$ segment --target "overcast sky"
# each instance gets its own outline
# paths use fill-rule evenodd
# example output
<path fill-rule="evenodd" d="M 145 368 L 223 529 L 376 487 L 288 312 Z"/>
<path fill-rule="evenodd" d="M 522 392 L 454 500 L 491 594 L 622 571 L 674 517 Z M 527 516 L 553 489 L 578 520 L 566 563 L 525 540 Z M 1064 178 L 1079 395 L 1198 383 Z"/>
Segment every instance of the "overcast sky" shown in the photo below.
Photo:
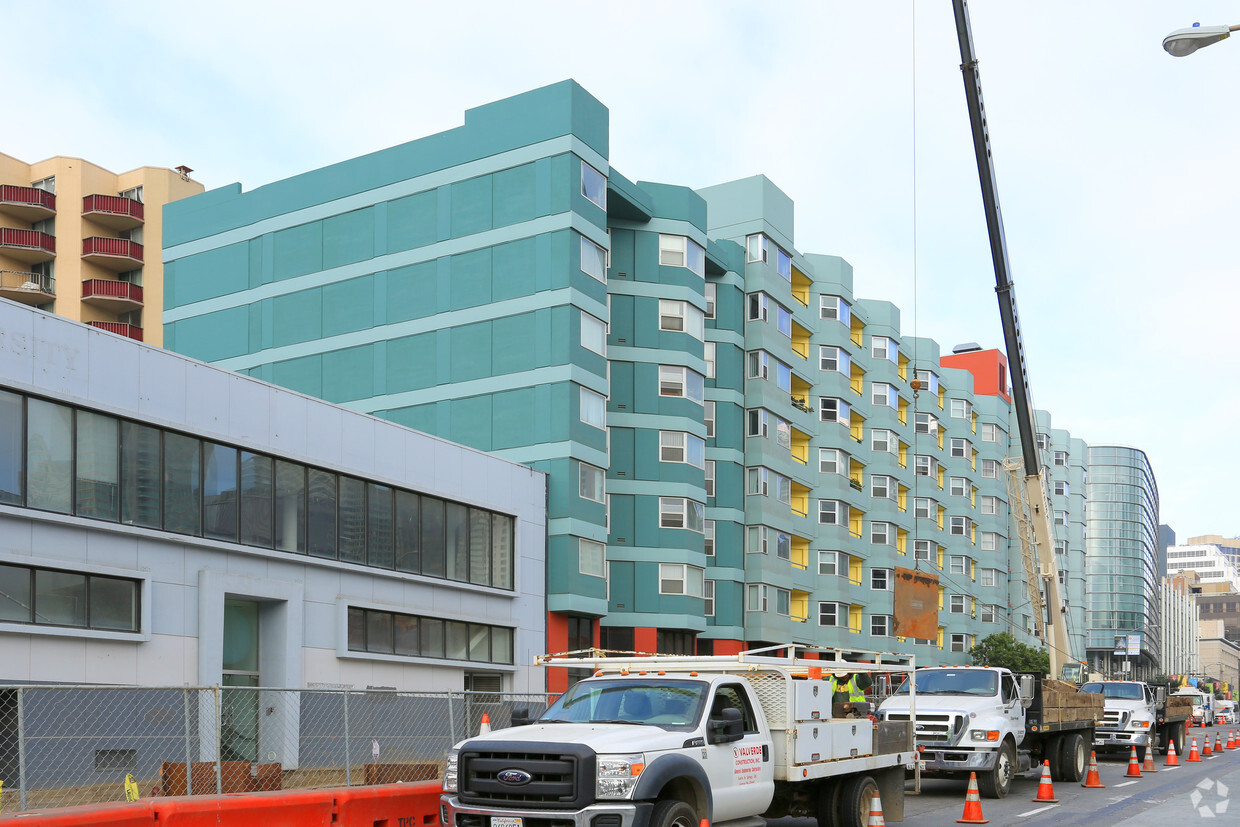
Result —
<path fill-rule="evenodd" d="M 119 173 L 140 166 L 190 166 L 208 189 L 239 181 L 246 189 L 459 125 L 465 109 L 571 77 L 611 109 L 611 163 L 628 178 L 701 187 L 762 172 L 795 200 L 797 250 L 840 255 L 853 263 L 857 296 L 892 301 L 902 309 L 903 332 L 936 339 L 946 353 L 960 341 L 1003 346 L 949 0 L 725 2 L 398 2 L 149 2 L 0 2 L 9 37 L 5 46 L 6 115 L 0 150 L 30 163 L 56 154 L 83 157 Z M 1201 0 L 973 0 L 972 20 L 1035 403 L 1053 414 L 1053 424 L 1092 444 L 1126 444 L 1147 452 L 1158 480 L 1164 521 L 1183 539 L 1200 534 L 1240 535 L 1238 488 L 1236 227 L 1240 211 L 1240 36 L 1178 60 L 1159 47 L 1165 34 L 1182 26 L 1240 23 L 1240 3 Z"/>

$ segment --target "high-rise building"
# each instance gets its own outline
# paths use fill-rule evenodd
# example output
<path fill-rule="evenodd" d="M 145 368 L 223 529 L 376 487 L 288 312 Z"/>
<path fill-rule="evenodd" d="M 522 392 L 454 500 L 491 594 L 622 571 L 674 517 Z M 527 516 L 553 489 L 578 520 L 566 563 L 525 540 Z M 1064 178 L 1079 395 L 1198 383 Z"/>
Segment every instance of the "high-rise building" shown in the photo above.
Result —
<path fill-rule="evenodd" d="M 244 192 L 235 184 L 168 206 L 166 344 L 174 350 L 527 464 L 548 473 L 547 630 L 552 652 L 593 646 L 640 651 L 727 653 L 749 646 L 792 642 L 917 653 L 924 663 L 964 663 L 978 638 L 1010 629 L 1029 641 L 1023 570 L 1010 565 L 1008 493 L 1002 464 L 1010 449 L 1010 401 L 1000 383 L 1004 357 L 990 350 L 986 376 L 941 356 L 937 342 L 904 334 L 898 307 L 855 294 L 852 267 L 837 256 L 806 254 L 795 247 L 793 203 L 761 175 L 701 190 L 629 180 L 610 164 L 607 108 L 571 81 L 470 110 L 462 127 Z M 929 584 L 927 623 L 910 631 L 894 604 L 897 577 L 915 572 Z M 549 675 L 552 691 L 572 676 Z"/>
<path fill-rule="evenodd" d="M 203 186 L 187 177 L 191 170 L 142 167 L 118 175 L 83 159 L 57 156 L 31 165 L 0 153 L 0 296 L 154 345 L 162 345 L 163 269 L 160 254 L 162 243 L 162 208 L 165 203 L 203 192 Z"/>
<path fill-rule="evenodd" d="M 1163 675 L 1194 675 L 1200 671 L 1199 646 L 1200 633 L 1199 628 L 1200 613 L 1197 600 L 1193 592 L 1196 576 L 1190 572 L 1162 578 L 1160 606 L 1162 623 L 1160 664 Z"/>
<path fill-rule="evenodd" d="M 1123 663 L 1131 661 L 1137 679 L 1148 678 L 1161 672 L 1161 622 L 1159 612 L 1160 583 L 1164 573 L 1158 571 L 1159 499 L 1157 483 L 1146 453 L 1136 448 L 1112 445 L 1101 445 L 1088 447 L 1087 522 L 1088 632 L 1087 651 L 1095 667 L 1108 674 L 1119 674 Z M 1116 654 L 1119 637 L 1128 639 L 1128 651 L 1139 650 L 1139 655 Z M 1131 641 L 1134 635 L 1138 637 L 1135 646 Z"/>
<path fill-rule="evenodd" d="M 1166 569 L 1164 574 L 1171 575 L 1186 571 L 1196 572 L 1202 585 L 1221 584 L 1225 586 L 1225 591 L 1240 592 L 1240 570 L 1228 555 L 1217 545 L 1210 543 L 1202 543 L 1173 546 L 1166 551 Z"/>

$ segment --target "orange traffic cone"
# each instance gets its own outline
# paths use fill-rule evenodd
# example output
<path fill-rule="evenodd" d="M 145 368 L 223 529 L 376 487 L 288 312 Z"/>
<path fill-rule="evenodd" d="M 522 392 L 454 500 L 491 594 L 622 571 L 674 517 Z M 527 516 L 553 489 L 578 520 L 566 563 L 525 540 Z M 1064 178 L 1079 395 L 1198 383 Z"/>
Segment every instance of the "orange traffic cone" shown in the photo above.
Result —
<path fill-rule="evenodd" d="M 1146 747 L 1144 762 L 1142 766 L 1142 773 L 1153 773 L 1157 772 L 1153 757 L 1154 747 L 1151 745 Z"/>
<path fill-rule="evenodd" d="M 1201 751 L 1201 758 L 1213 758 L 1213 752 L 1208 734 L 1203 738 L 1204 742 Z"/>
<path fill-rule="evenodd" d="M 885 821 L 883 815 L 880 795 L 874 794 L 871 798 L 871 806 L 868 820 L 867 827 L 885 827 Z"/>
<path fill-rule="evenodd" d="M 1229 730 L 1229 736 L 1227 741 L 1225 745 L 1226 749 L 1231 750 L 1236 749 L 1236 745 L 1234 737 L 1234 730 Z"/>
<path fill-rule="evenodd" d="M 1196 737 L 1193 737 L 1189 754 L 1186 760 L 1188 762 L 1200 762 L 1201 758 L 1197 743 Z"/>
<path fill-rule="evenodd" d="M 1223 752 L 1223 748 L 1221 738 L 1221 733 L 1216 733 L 1216 736 L 1214 748 L 1214 753 L 1219 754 Z"/>
<path fill-rule="evenodd" d="M 1174 741 L 1169 739 L 1168 749 L 1163 767 L 1173 767 L 1179 765 L 1179 760 Z"/>
<path fill-rule="evenodd" d="M 1044 760 L 1043 770 L 1036 796 L 1031 800 L 1035 802 L 1057 803 L 1058 801 L 1054 794 L 1049 764 L 1049 760 Z"/>
<path fill-rule="evenodd" d="M 480 724 L 479 733 L 480 736 L 491 732 L 491 728 L 488 713 L 483 713 Z"/>
<path fill-rule="evenodd" d="M 1135 745 L 1130 748 L 1130 760 L 1127 772 L 1124 777 L 1129 778 L 1141 778 L 1141 771 L 1137 756 Z"/>
<path fill-rule="evenodd" d="M 1091 751 L 1090 758 L 1090 762 L 1087 773 L 1086 780 L 1081 786 L 1087 788 L 1105 788 L 1100 779 L 1097 765 L 1095 752 Z"/>
<path fill-rule="evenodd" d="M 964 810 L 961 818 L 956 823 L 975 824 L 984 824 L 990 821 L 983 816 L 977 782 L 976 773 L 971 771 Z"/>

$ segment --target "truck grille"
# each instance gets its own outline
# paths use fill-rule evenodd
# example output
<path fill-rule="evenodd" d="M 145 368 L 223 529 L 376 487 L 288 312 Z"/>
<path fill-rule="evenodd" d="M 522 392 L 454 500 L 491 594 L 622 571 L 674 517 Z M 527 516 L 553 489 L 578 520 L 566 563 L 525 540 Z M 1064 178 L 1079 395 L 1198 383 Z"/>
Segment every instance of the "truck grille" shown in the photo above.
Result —
<path fill-rule="evenodd" d="M 1106 728 L 1120 728 L 1124 714 L 1121 710 L 1105 710 L 1102 727 Z"/>
<path fill-rule="evenodd" d="M 950 714 L 918 714 L 914 729 L 917 742 L 932 742 L 936 743 L 953 742 L 956 738 L 963 724 L 957 715 Z M 909 713 L 889 713 L 885 719 L 893 721 L 910 721 Z"/>
<path fill-rule="evenodd" d="M 594 798 L 595 756 L 592 750 L 580 745 L 537 742 L 479 742 L 476 749 L 468 743 L 461 751 L 459 758 L 460 775 L 459 798 L 463 804 L 519 808 L 532 807 L 558 809 L 578 809 L 590 803 Z M 500 781 L 498 777 L 504 770 L 522 770 L 532 777 L 528 782 L 514 785 Z"/>

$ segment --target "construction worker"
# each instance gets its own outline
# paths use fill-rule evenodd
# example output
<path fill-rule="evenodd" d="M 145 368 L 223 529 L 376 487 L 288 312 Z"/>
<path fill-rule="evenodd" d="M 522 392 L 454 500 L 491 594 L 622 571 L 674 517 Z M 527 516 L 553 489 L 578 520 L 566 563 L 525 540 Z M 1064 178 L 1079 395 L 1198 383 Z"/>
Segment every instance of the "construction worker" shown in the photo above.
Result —
<path fill-rule="evenodd" d="M 864 690 L 870 686 L 871 682 L 867 674 L 859 673 L 851 674 L 846 673 L 838 675 L 834 675 L 832 679 L 833 702 L 843 705 L 844 717 L 858 717 L 860 712 L 856 705 L 866 701 Z"/>

